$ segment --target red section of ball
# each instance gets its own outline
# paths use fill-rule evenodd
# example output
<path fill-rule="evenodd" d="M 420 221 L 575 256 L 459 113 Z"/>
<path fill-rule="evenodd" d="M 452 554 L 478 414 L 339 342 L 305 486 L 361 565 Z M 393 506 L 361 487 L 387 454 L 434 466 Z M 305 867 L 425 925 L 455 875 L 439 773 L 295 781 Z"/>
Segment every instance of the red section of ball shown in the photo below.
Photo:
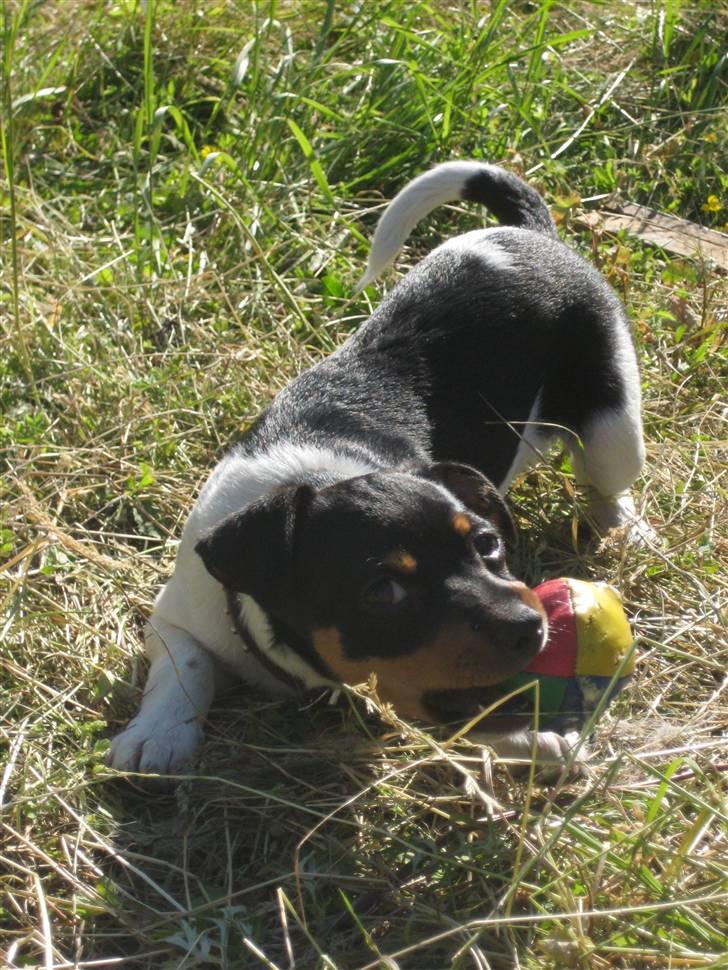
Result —
<path fill-rule="evenodd" d="M 548 618 L 549 630 L 548 638 L 544 647 L 525 669 L 530 673 L 568 678 L 573 676 L 576 668 L 577 640 L 577 633 L 570 588 L 564 579 L 553 579 L 538 585 L 534 590 L 545 609 Z"/>

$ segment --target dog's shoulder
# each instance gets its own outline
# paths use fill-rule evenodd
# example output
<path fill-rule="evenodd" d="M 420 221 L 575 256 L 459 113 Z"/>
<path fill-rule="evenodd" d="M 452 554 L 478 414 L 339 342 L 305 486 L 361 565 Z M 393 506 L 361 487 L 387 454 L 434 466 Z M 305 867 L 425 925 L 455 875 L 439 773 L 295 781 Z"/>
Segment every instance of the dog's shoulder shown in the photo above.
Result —
<path fill-rule="evenodd" d="M 237 513 L 276 489 L 290 485 L 327 483 L 371 472 L 371 464 L 330 447 L 281 441 L 261 450 L 252 449 L 245 439 L 224 456 L 215 468 L 203 488 L 191 512 L 185 528 L 185 538 L 195 541 L 230 515 Z"/>

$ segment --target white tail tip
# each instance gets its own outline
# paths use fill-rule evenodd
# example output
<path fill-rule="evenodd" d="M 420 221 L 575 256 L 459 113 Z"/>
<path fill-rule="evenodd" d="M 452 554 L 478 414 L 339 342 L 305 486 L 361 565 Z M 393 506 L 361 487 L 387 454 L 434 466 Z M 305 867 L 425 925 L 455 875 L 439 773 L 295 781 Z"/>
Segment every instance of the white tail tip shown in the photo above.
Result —
<path fill-rule="evenodd" d="M 461 199 L 464 186 L 468 179 L 489 167 L 486 163 L 474 161 L 454 161 L 441 164 L 417 177 L 406 185 L 387 206 L 377 224 L 366 269 L 356 286 L 355 293 L 359 293 L 382 273 L 392 262 L 415 225 L 435 208 L 443 204 Z"/>

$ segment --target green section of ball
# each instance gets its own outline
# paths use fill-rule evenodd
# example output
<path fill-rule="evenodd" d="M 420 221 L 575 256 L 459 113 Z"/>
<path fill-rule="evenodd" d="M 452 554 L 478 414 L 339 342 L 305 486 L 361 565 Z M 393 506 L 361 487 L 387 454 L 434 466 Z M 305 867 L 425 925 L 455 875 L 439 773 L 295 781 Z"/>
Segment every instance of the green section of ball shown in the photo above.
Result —
<path fill-rule="evenodd" d="M 522 689 L 504 705 L 503 713 L 509 715 L 514 713 L 534 715 L 538 710 L 538 720 L 540 724 L 545 724 L 559 716 L 562 710 L 570 679 L 556 676 L 540 675 L 527 672 L 522 672 L 499 684 L 499 690 L 505 698 L 511 691 Z M 491 716 L 494 722 L 499 717 L 497 707 Z"/>

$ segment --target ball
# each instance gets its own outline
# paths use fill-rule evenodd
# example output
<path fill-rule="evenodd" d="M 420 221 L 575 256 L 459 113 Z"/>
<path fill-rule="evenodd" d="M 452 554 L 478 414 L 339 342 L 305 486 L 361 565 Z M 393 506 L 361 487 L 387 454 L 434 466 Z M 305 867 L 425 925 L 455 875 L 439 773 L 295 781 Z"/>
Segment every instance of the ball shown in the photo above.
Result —
<path fill-rule="evenodd" d="M 522 722 L 528 717 L 531 727 L 562 734 L 583 728 L 601 706 L 600 714 L 631 678 L 635 665 L 632 632 L 617 590 L 605 583 L 584 581 L 571 578 L 558 578 L 543 583 L 533 589 L 545 609 L 548 620 L 548 638 L 543 648 L 522 672 L 497 685 L 499 694 L 504 697 L 513 690 L 538 682 L 538 695 L 534 686 L 526 688 L 485 717 L 479 726 L 497 727 L 500 717 L 504 728 L 515 719 Z"/>

